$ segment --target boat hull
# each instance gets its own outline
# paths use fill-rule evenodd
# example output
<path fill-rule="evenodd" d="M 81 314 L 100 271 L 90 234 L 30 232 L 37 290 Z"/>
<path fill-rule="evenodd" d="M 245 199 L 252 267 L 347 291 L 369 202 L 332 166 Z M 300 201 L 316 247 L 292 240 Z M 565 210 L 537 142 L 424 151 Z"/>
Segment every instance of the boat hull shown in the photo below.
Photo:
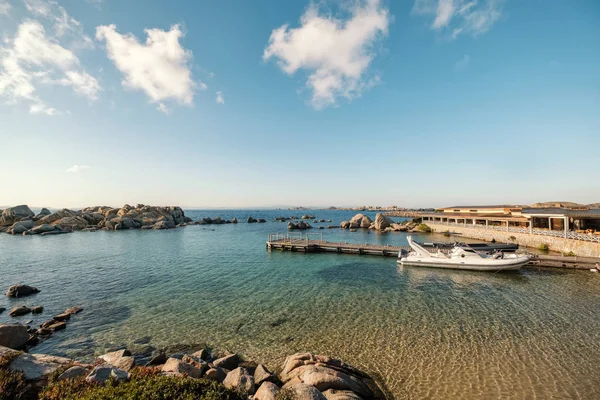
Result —
<path fill-rule="evenodd" d="M 491 271 L 491 272 L 507 270 L 517 270 L 528 263 L 529 259 L 523 260 L 512 260 L 503 264 L 486 265 L 479 263 L 470 263 L 467 261 L 457 263 L 455 262 L 448 262 L 425 260 L 409 260 L 401 259 L 397 262 L 403 266 L 409 266 L 435 268 L 449 269 L 478 271 Z"/>

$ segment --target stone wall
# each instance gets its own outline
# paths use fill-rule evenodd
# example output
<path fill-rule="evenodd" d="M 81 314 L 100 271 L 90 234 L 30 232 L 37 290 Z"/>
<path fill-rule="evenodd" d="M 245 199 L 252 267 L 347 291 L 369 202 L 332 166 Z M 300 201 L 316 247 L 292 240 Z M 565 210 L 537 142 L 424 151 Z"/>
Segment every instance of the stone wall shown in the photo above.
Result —
<path fill-rule="evenodd" d="M 494 239 L 498 242 L 505 243 L 515 243 L 525 247 L 536 248 L 542 244 L 547 244 L 550 250 L 563 253 L 573 252 L 575 255 L 583 257 L 600 257 L 600 243 L 546 236 L 502 231 L 490 229 L 474 228 L 474 227 L 455 225 L 447 225 L 443 223 L 436 223 L 428 221 L 423 221 L 429 226 L 438 233 L 448 231 L 458 233 L 468 238 L 472 238 L 487 241 Z M 511 235 L 515 237 L 515 241 L 510 240 Z"/>

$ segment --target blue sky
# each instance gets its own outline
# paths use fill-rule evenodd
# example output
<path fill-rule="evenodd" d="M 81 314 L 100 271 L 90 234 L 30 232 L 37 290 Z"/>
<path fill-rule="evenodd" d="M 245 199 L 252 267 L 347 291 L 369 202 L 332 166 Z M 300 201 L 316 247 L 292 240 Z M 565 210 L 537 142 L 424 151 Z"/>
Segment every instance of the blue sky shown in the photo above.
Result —
<path fill-rule="evenodd" d="M 368 204 L 424 207 L 471 203 L 528 203 L 561 199 L 585 203 L 600 202 L 600 23 L 600 3 L 594 0 L 554 1 L 493 0 L 321 1 L 234 1 L 0 0 L 0 129 L 2 185 L 0 205 L 26 204 L 55 207 L 77 207 L 100 204 L 120 205 L 124 203 L 177 204 L 186 207 L 235 207 L 361 205 Z"/>

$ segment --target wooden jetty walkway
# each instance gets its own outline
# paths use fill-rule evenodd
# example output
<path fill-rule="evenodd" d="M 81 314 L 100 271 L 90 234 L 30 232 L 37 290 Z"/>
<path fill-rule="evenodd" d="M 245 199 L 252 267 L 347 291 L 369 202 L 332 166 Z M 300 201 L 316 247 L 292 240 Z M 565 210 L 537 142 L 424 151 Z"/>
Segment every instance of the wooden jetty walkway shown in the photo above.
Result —
<path fill-rule="evenodd" d="M 398 257 L 399 253 L 403 250 L 407 252 L 411 250 L 409 246 L 395 246 L 364 243 L 365 244 L 342 242 L 332 242 L 323 240 L 322 233 L 308 233 L 304 235 L 301 232 L 297 233 L 285 233 L 270 234 L 266 243 L 267 250 L 277 250 L 308 253 L 320 253 L 324 252 L 344 254 L 367 255 L 389 257 Z M 600 268 L 600 259 L 596 258 L 556 255 L 545 255 L 531 254 L 532 258 L 529 266 L 589 270 L 595 268 Z"/>
<path fill-rule="evenodd" d="M 401 250 L 410 250 L 409 246 L 396 246 L 369 244 L 362 244 L 342 242 L 331 242 L 322 240 L 322 234 L 318 233 L 314 234 L 307 233 L 305 237 L 300 232 L 298 235 L 292 234 L 270 234 L 267 243 L 267 250 L 277 249 L 287 251 L 311 253 L 330 252 L 348 254 L 373 255 L 391 257 L 397 257 Z M 310 236 L 316 238 L 311 240 Z"/>

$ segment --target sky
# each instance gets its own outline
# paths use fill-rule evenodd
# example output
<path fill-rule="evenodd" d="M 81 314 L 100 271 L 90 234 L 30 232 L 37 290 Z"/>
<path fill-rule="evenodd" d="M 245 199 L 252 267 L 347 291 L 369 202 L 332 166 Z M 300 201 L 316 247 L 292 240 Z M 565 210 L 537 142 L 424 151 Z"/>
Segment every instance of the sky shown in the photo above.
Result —
<path fill-rule="evenodd" d="M 127 0 L 0 0 L 0 206 L 24 204 L 57 208 L 131 204 L 178 205 L 189 208 L 250 208 L 257 207 L 395 205 L 402 207 L 440 207 L 461 204 L 528 204 L 541 201 L 600 202 L 600 2 L 596 0 L 291 0 L 167 1 Z"/>

